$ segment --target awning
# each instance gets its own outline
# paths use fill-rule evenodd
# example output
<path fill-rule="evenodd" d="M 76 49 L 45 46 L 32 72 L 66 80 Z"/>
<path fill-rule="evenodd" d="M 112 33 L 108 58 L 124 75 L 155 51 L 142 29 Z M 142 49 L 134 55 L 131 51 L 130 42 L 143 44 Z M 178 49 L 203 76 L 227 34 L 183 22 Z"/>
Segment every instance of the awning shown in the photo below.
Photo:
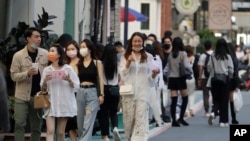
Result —
<path fill-rule="evenodd" d="M 129 8 L 128 9 L 128 22 L 136 21 L 143 22 L 144 22 L 148 20 L 148 17 L 140 13 L 133 9 Z M 123 22 L 125 21 L 125 8 L 123 7 L 121 7 L 120 12 L 120 21 Z"/>

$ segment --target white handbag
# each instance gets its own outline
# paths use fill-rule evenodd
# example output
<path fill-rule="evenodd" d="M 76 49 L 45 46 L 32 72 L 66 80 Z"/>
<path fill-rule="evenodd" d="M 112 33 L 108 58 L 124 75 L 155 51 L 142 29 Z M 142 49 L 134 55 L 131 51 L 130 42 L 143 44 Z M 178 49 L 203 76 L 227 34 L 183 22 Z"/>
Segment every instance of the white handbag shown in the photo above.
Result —
<path fill-rule="evenodd" d="M 120 87 L 119 92 L 121 96 L 132 95 L 134 95 L 134 89 L 132 85 L 130 84 L 126 84 L 124 85 L 120 85 Z"/>

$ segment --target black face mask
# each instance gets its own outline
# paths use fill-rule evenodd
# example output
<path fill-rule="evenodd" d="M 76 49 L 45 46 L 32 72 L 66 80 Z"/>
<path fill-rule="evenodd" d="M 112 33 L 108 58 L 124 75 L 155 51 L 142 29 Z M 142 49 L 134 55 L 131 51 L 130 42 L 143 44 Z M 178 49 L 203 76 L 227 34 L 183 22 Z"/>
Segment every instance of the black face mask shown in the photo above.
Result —
<path fill-rule="evenodd" d="M 170 49 L 171 45 L 170 47 L 170 44 L 163 44 L 163 49 L 167 49 L 166 50 Z"/>

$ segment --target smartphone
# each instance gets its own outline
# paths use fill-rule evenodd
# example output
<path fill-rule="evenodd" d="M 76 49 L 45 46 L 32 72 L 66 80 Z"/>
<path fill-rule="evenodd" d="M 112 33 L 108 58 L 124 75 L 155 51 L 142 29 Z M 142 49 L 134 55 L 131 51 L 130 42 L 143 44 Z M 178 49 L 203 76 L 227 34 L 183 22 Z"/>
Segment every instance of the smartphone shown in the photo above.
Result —
<path fill-rule="evenodd" d="M 53 71 L 49 71 L 48 74 L 52 76 L 52 79 L 63 79 L 63 77 L 65 74 L 66 73 L 62 70 L 57 70 Z"/>

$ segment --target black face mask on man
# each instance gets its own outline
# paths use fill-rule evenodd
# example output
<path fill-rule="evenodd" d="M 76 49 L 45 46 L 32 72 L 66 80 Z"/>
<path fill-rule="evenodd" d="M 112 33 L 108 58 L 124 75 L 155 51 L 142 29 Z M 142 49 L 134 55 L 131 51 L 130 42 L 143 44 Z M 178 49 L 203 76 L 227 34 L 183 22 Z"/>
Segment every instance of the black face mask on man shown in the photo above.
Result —
<path fill-rule="evenodd" d="M 166 50 L 170 49 L 171 45 L 169 44 L 163 44 L 163 49 L 167 49 Z"/>

